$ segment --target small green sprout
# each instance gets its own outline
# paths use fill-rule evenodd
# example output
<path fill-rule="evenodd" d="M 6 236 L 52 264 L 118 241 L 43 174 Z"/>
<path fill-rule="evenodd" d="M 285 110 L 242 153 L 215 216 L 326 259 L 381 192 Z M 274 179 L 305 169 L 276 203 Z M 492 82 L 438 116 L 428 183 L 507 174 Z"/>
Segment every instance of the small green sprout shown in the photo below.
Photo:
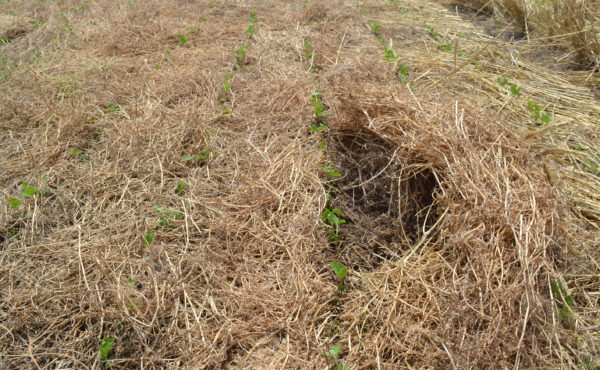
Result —
<path fill-rule="evenodd" d="M 551 288 L 554 295 L 556 299 L 560 302 L 559 306 L 560 308 L 557 312 L 560 321 L 564 323 L 573 316 L 573 312 L 569 308 L 574 306 L 574 299 L 572 295 L 566 295 L 565 289 L 563 287 L 561 282 L 551 282 Z"/>
<path fill-rule="evenodd" d="M 170 207 L 166 208 L 158 205 L 154 207 L 159 214 L 159 226 L 169 229 L 174 228 L 172 221 L 183 218 L 183 215 L 178 209 Z"/>
<path fill-rule="evenodd" d="M 311 41 L 305 39 L 304 42 L 305 51 L 305 55 L 306 59 L 311 60 L 313 57 L 314 53 L 314 49 L 312 45 Z"/>
<path fill-rule="evenodd" d="M 375 35 L 379 35 L 379 31 L 381 27 L 381 25 L 376 23 L 374 23 L 371 21 L 368 22 L 369 27 L 373 33 Z"/>
<path fill-rule="evenodd" d="M 426 25 L 426 28 L 429 34 L 433 39 L 437 41 L 439 37 L 439 35 L 436 31 L 434 27 L 429 25 Z"/>
<path fill-rule="evenodd" d="M 110 352 L 113 347 L 115 340 L 114 338 L 107 337 L 106 336 L 100 344 L 99 347 L 100 356 L 99 357 L 100 361 L 102 361 L 103 365 L 108 366 L 109 364 L 108 357 L 110 353 Z"/>
<path fill-rule="evenodd" d="M 229 109 L 224 109 L 222 112 L 223 115 L 227 115 L 231 114 L 231 110 Z"/>
<path fill-rule="evenodd" d="M 184 45 L 189 39 L 189 36 L 181 34 L 177 36 L 177 37 L 179 41 L 180 45 Z"/>
<path fill-rule="evenodd" d="M 453 51 L 452 50 L 453 46 L 451 45 L 453 44 L 447 43 L 442 43 L 438 45 L 447 52 Z"/>
<path fill-rule="evenodd" d="M 324 113 L 325 107 L 321 100 L 322 94 L 319 92 L 313 92 L 309 101 L 313 103 L 316 108 L 312 111 L 315 115 L 316 124 L 309 127 L 312 132 L 317 132 L 322 130 L 326 128 L 325 122 L 325 118 L 326 118 Z"/>
<path fill-rule="evenodd" d="M 550 123 L 552 119 L 552 115 L 550 114 L 542 114 L 542 109 L 535 103 L 531 101 L 528 101 L 528 106 L 532 111 L 533 109 L 533 118 L 536 122 L 539 119 L 542 123 L 546 124 Z"/>
<path fill-rule="evenodd" d="M 12 208 L 18 209 L 19 208 L 21 204 L 21 200 L 20 200 L 16 198 L 7 197 L 6 200 Z"/>
<path fill-rule="evenodd" d="M 252 11 L 250 16 L 247 20 L 250 24 L 254 24 L 258 23 L 258 18 L 256 16 L 256 12 L 254 11 Z"/>
<path fill-rule="evenodd" d="M 385 45 L 384 45 L 385 55 L 384 54 L 384 59 L 390 61 L 399 59 L 398 58 L 391 46 Z"/>
<path fill-rule="evenodd" d="M 333 181 L 342 176 L 342 175 L 333 168 L 328 166 L 321 167 L 325 172 L 327 175 L 327 182 L 329 182 Z"/>
<path fill-rule="evenodd" d="M 333 363 L 331 370 L 345 370 L 349 367 L 345 364 L 346 363 L 340 362 L 339 357 L 341 350 L 341 345 L 337 345 L 333 347 L 327 352 L 323 353 L 323 356 L 329 360 Z"/>
<path fill-rule="evenodd" d="M 345 266 L 340 263 L 336 261 L 331 261 L 331 266 L 334 272 L 340 280 L 341 281 L 344 279 L 348 272 L 348 270 Z"/>
<path fill-rule="evenodd" d="M 497 81 L 501 86 L 504 86 L 508 84 L 509 80 L 507 78 L 499 77 L 498 76 Z"/>
<path fill-rule="evenodd" d="M 47 20 L 41 19 L 39 20 L 35 20 L 29 21 L 29 22 L 34 30 L 38 28 L 39 28 L 39 26 L 47 23 Z"/>
<path fill-rule="evenodd" d="M 339 234 L 339 229 L 340 225 L 345 224 L 346 220 L 341 217 L 342 213 L 339 209 L 335 209 L 325 208 L 322 215 L 322 220 L 327 222 L 330 226 L 327 231 L 328 235 L 330 236 L 330 240 L 332 243 L 336 243 L 340 240 L 341 236 Z"/>
<path fill-rule="evenodd" d="M 121 109 L 121 105 L 117 103 L 111 103 L 107 104 L 106 108 L 113 112 L 117 111 Z"/>
<path fill-rule="evenodd" d="M 31 186 L 26 182 L 21 183 L 22 189 L 21 195 L 25 198 L 29 197 L 33 197 L 36 193 L 37 192 L 37 188 Z"/>
<path fill-rule="evenodd" d="M 147 246 L 148 246 L 151 244 L 155 237 L 155 232 L 152 230 L 148 230 L 144 236 L 143 239 L 144 244 Z"/>
<path fill-rule="evenodd" d="M 175 193 L 180 196 L 183 196 L 185 193 L 185 189 L 186 185 L 183 181 L 179 181 L 176 188 Z"/>
<path fill-rule="evenodd" d="M 203 148 L 201 152 L 194 154 L 190 155 L 186 155 L 182 158 L 182 162 L 189 162 L 187 161 L 199 162 L 207 160 L 214 158 L 214 157 L 213 153 L 209 150 L 207 146 L 203 146 Z"/>
<path fill-rule="evenodd" d="M 74 148 L 68 153 L 72 156 L 76 156 L 80 153 L 80 149 L 75 147 L 76 148 Z"/>
<path fill-rule="evenodd" d="M 250 24 L 247 29 L 244 31 L 244 35 L 249 36 L 253 35 L 255 26 L 254 24 Z"/>
<path fill-rule="evenodd" d="M 541 116 L 541 121 L 545 124 L 546 124 L 550 123 L 552 119 L 552 115 L 550 114 L 546 114 Z"/>
<path fill-rule="evenodd" d="M 239 49 L 235 50 L 234 53 L 235 58 L 234 65 L 239 68 L 244 64 L 245 60 L 245 55 L 247 46 L 246 45 L 242 45 Z"/>
<path fill-rule="evenodd" d="M 511 85 L 510 88 L 511 94 L 515 96 L 517 96 L 519 93 L 521 89 L 516 87 L 515 85 Z"/>
<path fill-rule="evenodd" d="M 199 30 L 200 25 L 198 24 L 190 26 L 187 27 L 190 32 L 193 33 L 198 32 Z"/>
<path fill-rule="evenodd" d="M 399 67 L 399 70 L 397 74 L 399 79 L 403 82 L 407 82 L 409 78 L 408 71 L 408 67 L 404 65 L 401 64 Z"/>

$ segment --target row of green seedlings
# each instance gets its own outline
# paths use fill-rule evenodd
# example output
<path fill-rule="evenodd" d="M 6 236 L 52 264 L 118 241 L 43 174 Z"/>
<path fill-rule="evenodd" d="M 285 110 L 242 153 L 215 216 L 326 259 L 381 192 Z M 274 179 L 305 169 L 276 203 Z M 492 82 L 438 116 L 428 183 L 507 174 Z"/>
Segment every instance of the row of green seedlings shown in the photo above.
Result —
<path fill-rule="evenodd" d="M 332 204 L 334 195 L 337 190 L 332 183 L 343 176 L 331 166 L 325 166 L 321 169 L 326 173 L 325 185 L 327 186 L 326 205 L 322 213 L 321 218 L 327 225 L 326 230 L 330 243 L 335 246 L 339 245 L 341 237 L 340 232 L 340 226 L 346 223 L 341 210 L 334 208 Z M 316 91 L 311 93 L 310 101 L 314 106 L 313 112 L 314 116 L 313 122 L 309 129 L 312 133 L 318 133 L 328 128 L 326 121 L 325 106 L 322 101 L 322 93 Z M 342 345 L 335 345 L 328 351 L 322 354 L 330 364 L 330 369 L 335 370 L 345 370 L 349 366 L 341 360 L 340 355 L 342 349 Z M 338 280 L 338 295 L 341 295 L 347 289 L 344 280 L 348 272 L 347 267 L 337 261 L 331 261 L 331 267 Z M 336 333 L 339 329 L 337 327 L 338 323 L 334 320 L 332 332 Z M 321 146 L 322 150 L 326 148 L 322 141 Z M 338 307 L 341 301 L 339 298 L 337 302 Z"/>
<path fill-rule="evenodd" d="M 552 114 L 548 113 L 545 113 L 545 109 L 543 109 L 536 103 L 530 100 L 529 100 L 527 104 L 528 108 L 532 113 L 532 119 L 537 125 L 546 124 L 550 123 L 552 119 Z M 500 86 L 508 88 L 508 93 L 512 96 L 519 96 L 521 89 L 514 84 L 510 83 L 508 79 L 504 77 L 498 77 L 497 82 Z"/>
<path fill-rule="evenodd" d="M 399 57 L 395 52 L 392 47 L 392 42 L 386 43 L 384 38 L 379 32 L 381 25 L 368 20 L 369 27 L 375 36 L 378 36 L 380 43 L 384 49 L 384 60 L 391 62 L 395 62 L 395 73 L 398 79 L 403 83 L 407 84 L 407 88 L 412 91 L 413 87 L 413 83 L 409 81 L 411 80 L 413 75 L 410 73 L 407 66 L 403 64 L 398 64 Z"/>
<path fill-rule="evenodd" d="M 245 43 L 234 51 L 234 59 L 232 71 L 227 73 L 225 81 L 223 84 L 223 91 L 224 95 L 219 100 L 220 104 L 224 105 L 226 102 L 230 101 L 232 97 L 231 84 L 235 72 L 243 69 L 247 59 L 246 55 L 249 45 Z M 249 18 L 247 20 L 249 24 L 247 29 L 244 31 L 244 35 L 249 39 L 253 37 L 258 20 L 255 11 L 252 11 Z M 224 108 L 221 113 L 223 115 L 231 114 L 231 108 Z"/>

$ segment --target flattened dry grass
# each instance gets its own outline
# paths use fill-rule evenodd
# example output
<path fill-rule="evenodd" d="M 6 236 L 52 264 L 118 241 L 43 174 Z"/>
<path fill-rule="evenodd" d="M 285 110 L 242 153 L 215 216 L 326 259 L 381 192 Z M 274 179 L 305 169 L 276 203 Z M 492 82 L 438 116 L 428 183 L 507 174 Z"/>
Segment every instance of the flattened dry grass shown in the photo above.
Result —
<path fill-rule="evenodd" d="M 423 2 L 421 9 L 410 3 L 324 1 L 307 4 L 277 1 L 163 2 L 92 4 L 64 1 L 25 6 L 0 20 L 0 35 L 11 36 L 1 50 L 5 67 L 0 74 L 0 190 L 3 197 L 19 198 L 23 181 L 41 190 L 17 209 L 0 202 L 0 368 L 101 368 L 98 345 L 103 338 L 116 338 L 108 359 L 114 368 L 325 368 L 333 364 L 321 354 L 340 344 L 342 361 L 353 368 L 596 367 L 598 272 L 599 178 L 598 101 L 592 89 L 599 76 L 570 70 L 582 57 L 524 38 L 486 16 L 473 20 L 447 4 Z M 339 245 L 329 242 L 321 216 L 329 195 L 346 220 Z M 315 122 L 311 94 L 321 92 L 329 130 L 313 135 L 307 128 Z M 566 319 L 556 314 L 564 304 L 549 288 L 558 281 L 575 300 Z M 342 293 L 329 266 L 334 259 L 350 267 Z M 533 118 L 529 100 L 553 116 L 547 125 Z M 326 185 L 322 166 L 331 166 L 343 176 Z M 244 35 L 252 10 L 259 17 L 253 35 Z M 385 61 L 380 36 L 399 58 Z M 247 50 L 236 66 L 233 50 Z M 407 77 L 397 78 L 400 65 L 408 66 Z M 310 40 L 315 55 L 307 57 L 305 40 Z M 188 161 L 181 159 L 201 152 L 206 157 Z M 382 25 L 375 36 L 368 20 Z M 143 243 L 150 230 L 155 236 L 151 243 Z M 29 20 L 47 20 L 34 29 Z M 510 84 L 501 87 L 496 78 L 507 78 Z M 515 96 L 508 89 L 511 84 L 521 89 Z M 437 39 L 425 25 L 436 27 Z"/>

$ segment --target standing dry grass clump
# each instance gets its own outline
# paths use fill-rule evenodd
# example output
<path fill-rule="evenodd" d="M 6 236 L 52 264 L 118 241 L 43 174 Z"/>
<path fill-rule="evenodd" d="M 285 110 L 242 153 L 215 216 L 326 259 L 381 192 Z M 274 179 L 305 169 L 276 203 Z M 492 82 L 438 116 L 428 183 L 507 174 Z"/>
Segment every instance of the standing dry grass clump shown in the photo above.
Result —
<path fill-rule="evenodd" d="M 528 38 L 540 39 L 555 47 L 560 47 L 570 52 L 583 69 L 600 69 L 600 3 L 596 0 L 570 0 L 548 1 L 520 0 L 495 0 L 489 1 L 467 0 L 463 2 L 468 4 L 475 13 L 489 12 L 498 17 L 513 23 L 520 27 L 526 33 Z"/>

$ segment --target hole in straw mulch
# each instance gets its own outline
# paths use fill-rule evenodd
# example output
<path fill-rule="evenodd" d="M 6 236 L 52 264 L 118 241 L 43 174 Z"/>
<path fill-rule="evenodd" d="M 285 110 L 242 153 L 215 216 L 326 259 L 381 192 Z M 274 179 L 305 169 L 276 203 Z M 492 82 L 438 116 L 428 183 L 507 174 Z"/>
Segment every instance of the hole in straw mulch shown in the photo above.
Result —
<path fill-rule="evenodd" d="M 378 268 L 383 262 L 396 260 L 405 250 L 422 236 L 423 231 L 435 223 L 438 217 L 435 200 L 435 194 L 439 184 L 435 174 L 427 163 L 416 158 L 403 158 L 392 144 L 373 133 L 366 130 L 337 132 L 333 138 L 334 160 L 339 167 L 343 176 L 334 184 L 338 192 L 335 199 L 336 207 L 342 211 L 348 223 L 344 226 L 342 252 L 354 269 L 368 271 Z"/>

